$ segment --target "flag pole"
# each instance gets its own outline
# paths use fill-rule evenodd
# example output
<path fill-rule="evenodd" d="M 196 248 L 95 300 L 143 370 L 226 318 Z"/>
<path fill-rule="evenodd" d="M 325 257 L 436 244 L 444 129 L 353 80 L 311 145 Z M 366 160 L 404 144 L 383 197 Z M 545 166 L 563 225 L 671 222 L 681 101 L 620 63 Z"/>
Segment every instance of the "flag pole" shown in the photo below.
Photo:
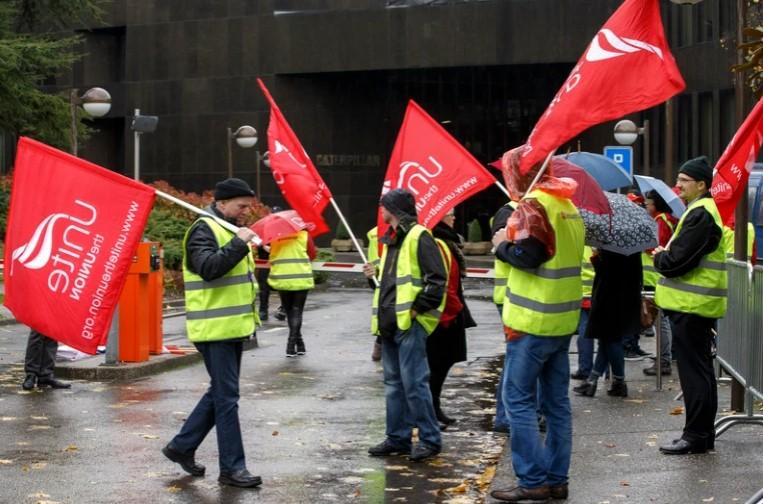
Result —
<path fill-rule="evenodd" d="M 343 214 L 332 196 L 330 199 L 331 204 L 337 213 L 346 230 L 347 230 L 355 246 L 359 253 L 364 264 L 368 263 L 367 258 L 363 251 L 363 250 L 349 225 L 348 224 Z M 373 281 L 378 288 L 379 284 L 378 281 L 374 276 Z"/>
<path fill-rule="evenodd" d="M 508 191 L 504 185 L 502 184 L 497 180 L 496 179 L 495 184 L 509 199 L 511 199 L 509 195 Z"/>
<path fill-rule="evenodd" d="M 190 211 L 203 216 L 212 218 L 219 224 L 226 229 L 236 234 L 240 228 L 239 227 L 204 210 L 160 190 L 155 190 L 156 195 L 176 204 Z M 255 234 L 255 238 L 251 241 L 258 246 L 262 244 L 261 238 Z"/>
<path fill-rule="evenodd" d="M 553 149 L 547 156 L 543 164 L 538 173 L 524 194 L 526 195 L 530 193 L 540 178 L 546 170 L 551 158 L 555 153 L 557 149 Z"/>

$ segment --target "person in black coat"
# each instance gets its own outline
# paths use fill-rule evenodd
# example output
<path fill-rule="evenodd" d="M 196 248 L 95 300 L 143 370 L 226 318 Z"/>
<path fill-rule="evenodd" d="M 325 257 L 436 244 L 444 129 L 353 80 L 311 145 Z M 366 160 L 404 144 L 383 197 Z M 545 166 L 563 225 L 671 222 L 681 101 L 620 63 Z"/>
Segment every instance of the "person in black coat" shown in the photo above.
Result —
<path fill-rule="evenodd" d="M 608 392 L 610 396 L 627 397 L 627 387 L 625 379 L 623 337 L 640 330 L 640 311 L 642 280 L 642 266 L 640 252 L 627 256 L 600 249 L 591 259 L 595 272 L 591 302 L 591 308 L 585 337 L 599 339 L 598 350 L 593 369 L 587 380 L 573 390 L 580 395 L 591 397 L 595 395 L 598 378 L 606 372 L 608 365 L 612 368 L 612 385 Z"/>

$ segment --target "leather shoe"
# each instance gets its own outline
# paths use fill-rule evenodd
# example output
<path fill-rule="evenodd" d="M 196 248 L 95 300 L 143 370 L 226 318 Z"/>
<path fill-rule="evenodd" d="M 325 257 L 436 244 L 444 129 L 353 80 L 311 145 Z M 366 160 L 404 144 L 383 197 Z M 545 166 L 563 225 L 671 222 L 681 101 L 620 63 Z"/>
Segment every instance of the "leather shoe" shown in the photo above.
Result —
<path fill-rule="evenodd" d="M 162 448 L 162 453 L 170 460 L 179 464 L 184 471 L 194 476 L 204 476 L 205 472 L 205 466 L 202 465 L 195 462 L 194 454 L 184 454 L 178 451 L 169 444 Z"/>
<path fill-rule="evenodd" d="M 423 444 L 424 443 L 419 443 L 411 449 L 411 453 L 408 457 L 410 461 L 422 461 L 428 458 L 430 458 L 440 453 L 441 449 L 440 447 L 435 447 Z"/>
<path fill-rule="evenodd" d="M 519 486 L 515 487 L 502 490 L 495 490 L 490 494 L 493 498 L 504 501 L 513 503 L 525 501 L 544 501 L 552 497 L 548 486 L 543 486 L 535 488 L 526 488 Z"/>
<path fill-rule="evenodd" d="M 69 383 L 58 380 L 52 377 L 40 377 L 37 381 L 37 386 L 40 388 L 48 386 L 54 389 L 67 389 L 71 388 L 71 384 Z"/>
<path fill-rule="evenodd" d="M 254 476 L 246 469 L 242 469 L 231 473 L 220 473 L 218 480 L 222 484 L 244 488 L 249 488 L 256 487 L 262 484 L 262 480 L 260 476 Z"/>
<path fill-rule="evenodd" d="M 383 442 L 368 449 L 369 456 L 388 456 L 405 454 L 409 454 L 411 451 L 410 447 L 401 447 L 395 444 L 391 441 L 389 439 L 385 439 Z"/>
<path fill-rule="evenodd" d="M 568 484 L 566 483 L 564 484 L 554 485 L 550 485 L 549 488 L 550 495 L 552 499 L 568 499 Z"/>
<path fill-rule="evenodd" d="M 35 385 L 36 379 L 36 375 L 32 374 L 28 374 L 22 384 L 22 389 L 28 391 L 33 389 Z"/>
<path fill-rule="evenodd" d="M 651 366 L 643 369 L 643 374 L 649 376 L 656 376 L 658 367 L 656 363 Z M 660 366 L 661 371 L 661 375 L 665 376 L 666 375 L 672 375 L 672 368 L 670 364 Z"/>
<path fill-rule="evenodd" d="M 574 380 L 585 380 L 588 378 L 589 374 L 584 372 L 580 370 L 576 371 L 570 375 L 570 378 Z"/>
<path fill-rule="evenodd" d="M 671 455 L 698 454 L 705 453 L 707 450 L 705 443 L 702 442 L 692 443 L 682 438 L 671 441 L 670 444 L 661 446 L 659 449 L 663 454 Z"/>

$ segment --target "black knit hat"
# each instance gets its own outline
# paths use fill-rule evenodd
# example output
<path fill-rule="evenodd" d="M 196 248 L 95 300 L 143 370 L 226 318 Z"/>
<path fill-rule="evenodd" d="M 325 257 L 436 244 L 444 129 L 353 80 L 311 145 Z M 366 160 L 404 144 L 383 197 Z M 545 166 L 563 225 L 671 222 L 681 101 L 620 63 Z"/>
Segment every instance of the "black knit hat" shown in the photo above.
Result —
<path fill-rule="evenodd" d="M 415 218 L 417 214 L 413 195 L 409 192 L 403 189 L 398 188 L 390 191 L 382 196 L 380 201 L 381 205 L 398 218 L 406 217 L 411 217 Z"/>
<path fill-rule="evenodd" d="M 708 190 L 712 184 L 713 170 L 706 156 L 701 156 L 687 161 L 681 166 L 678 173 L 683 173 L 697 181 L 705 181 Z"/>
<path fill-rule="evenodd" d="M 229 178 L 220 182 L 215 185 L 214 198 L 217 201 L 221 201 L 239 197 L 251 197 L 255 196 L 255 192 L 250 187 L 244 180 L 237 178 Z"/>

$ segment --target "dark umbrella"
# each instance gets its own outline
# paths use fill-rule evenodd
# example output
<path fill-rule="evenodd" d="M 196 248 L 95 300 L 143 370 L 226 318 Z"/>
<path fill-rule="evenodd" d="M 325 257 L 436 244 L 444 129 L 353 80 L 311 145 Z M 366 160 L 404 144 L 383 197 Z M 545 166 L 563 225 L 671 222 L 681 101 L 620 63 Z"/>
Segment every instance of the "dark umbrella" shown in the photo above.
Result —
<path fill-rule="evenodd" d="M 609 158 L 600 154 L 585 152 L 573 152 L 564 156 L 570 162 L 581 167 L 594 177 L 603 190 L 612 190 L 624 187 L 630 186 L 632 182 L 630 177 L 619 165 Z"/>
<path fill-rule="evenodd" d="M 605 193 L 612 210 L 612 215 L 599 215 L 584 209 L 580 210 L 586 232 L 586 244 L 595 247 L 626 255 L 630 255 L 647 249 L 654 248 L 658 245 L 656 224 L 646 211 L 629 200 L 624 195 L 609 193 Z"/>
<path fill-rule="evenodd" d="M 299 230 L 306 229 L 306 224 L 296 211 L 292 210 L 286 210 L 280 212 L 272 213 L 258 220 L 250 228 L 262 239 L 263 243 L 269 243 L 275 239 L 285 236 L 295 235 Z"/>

